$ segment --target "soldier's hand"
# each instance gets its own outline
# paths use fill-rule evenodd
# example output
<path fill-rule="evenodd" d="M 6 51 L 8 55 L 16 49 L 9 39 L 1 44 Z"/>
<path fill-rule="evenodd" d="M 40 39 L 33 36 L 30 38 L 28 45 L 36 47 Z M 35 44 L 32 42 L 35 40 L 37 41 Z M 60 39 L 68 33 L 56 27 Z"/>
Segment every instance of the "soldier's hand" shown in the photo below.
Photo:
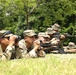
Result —
<path fill-rule="evenodd" d="M 9 39 L 9 46 L 11 46 L 15 44 L 16 35 L 11 35 Z"/>
<path fill-rule="evenodd" d="M 60 39 L 62 40 L 66 38 L 65 37 L 64 35 L 60 35 Z"/>
<path fill-rule="evenodd" d="M 42 37 L 37 38 L 43 42 L 41 43 L 45 43 L 45 39 Z"/>
<path fill-rule="evenodd" d="M 36 52 L 39 48 L 40 50 L 40 42 L 38 41 L 34 41 L 33 45 L 34 43 L 34 49 Z"/>
<path fill-rule="evenodd" d="M 59 43 L 59 41 L 55 40 L 56 41 L 52 41 L 51 44 L 54 45 L 58 45 Z"/>

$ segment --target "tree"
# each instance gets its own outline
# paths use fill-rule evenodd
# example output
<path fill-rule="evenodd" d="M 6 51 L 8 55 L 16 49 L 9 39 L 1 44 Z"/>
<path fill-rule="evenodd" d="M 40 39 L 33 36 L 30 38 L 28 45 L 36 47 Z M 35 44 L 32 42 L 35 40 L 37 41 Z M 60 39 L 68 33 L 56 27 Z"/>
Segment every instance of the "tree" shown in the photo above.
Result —
<path fill-rule="evenodd" d="M 46 31 L 47 26 L 48 27 L 51 27 L 54 23 L 58 23 L 61 27 L 61 31 L 59 32 L 64 33 L 66 33 L 67 32 L 72 35 L 76 35 L 76 1 L 74 0 L 0 0 L 0 30 L 3 29 L 8 29 L 12 31 L 16 34 L 20 34 L 19 35 L 26 29 L 34 29 L 37 33 L 41 31 Z M 74 39 L 73 40 L 74 42 Z"/>

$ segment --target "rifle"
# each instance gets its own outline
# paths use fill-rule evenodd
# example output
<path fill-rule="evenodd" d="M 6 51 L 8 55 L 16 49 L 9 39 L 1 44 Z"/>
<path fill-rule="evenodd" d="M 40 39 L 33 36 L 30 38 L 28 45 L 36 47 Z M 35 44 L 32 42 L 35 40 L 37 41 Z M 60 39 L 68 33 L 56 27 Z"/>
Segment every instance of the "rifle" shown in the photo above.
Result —
<path fill-rule="evenodd" d="M 46 48 L 51 46 L 51 42 L 47 43 L 45 43 L 41 44 L 41 47 Z"/>
<path fill-rule="evenodd" d="M 42 41 L 40 41 L 41 50 L 45 51 L 45 53 L 50 53 L 51 46 L 51 42 L 42 43 Z"/>
<path fill-rule="evenodd" d="M 65 39 L 67 41 L 65 45 L 67 45 L 69 41 L 73 41 L 74 43 L 76 43 L 76 35 L 71 35 L 67 33 L 64 33 L 64 35 L 66 39 Z M 68 41 L 67 40 L 68 40 Z"/>
<path fill-rule="evenodd" d="M 64 33 L 64 36 L 68 38 L 70 38 L 68 37 L 72 38 L 76 37 L 76 35 L 71 35 L 67 33 Z"/>

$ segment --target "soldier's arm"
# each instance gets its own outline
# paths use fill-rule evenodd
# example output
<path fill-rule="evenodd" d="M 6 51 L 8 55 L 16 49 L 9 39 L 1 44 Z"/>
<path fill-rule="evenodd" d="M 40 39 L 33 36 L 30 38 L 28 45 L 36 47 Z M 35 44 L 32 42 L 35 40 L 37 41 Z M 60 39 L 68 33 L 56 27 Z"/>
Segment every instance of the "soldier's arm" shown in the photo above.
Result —
<path fill-rule="evenodd" d="M 17 58 L 24 58 L 26 56 L 27 52 L 28 49 L 27 49 L 25 41 L 23 39 L 19 41 L 18 46 L 19 46 L 17 50 Z"/>
<path fill-rule="evenodd" d="M 13 46 L 8 46 L 5 53 L 3 53 L 2 58 L 2 60 L 7 60 L 11 59 L 12 53 L 14 49 L 15 51 L 15 47 Z"/>
<path fill-rule="evenodd" d="M 36 41 L 35 40 L 33 44 L 34 48 L 26 55 L 30 57 L 35 57 L 33 58 L 38 57 L 36 51 L 37 53 L 37 51 L 40 47 L 40 42 L 41 41 L 37 40 Z"/>
<path fill-rule="evenodd" d="M 35 40 L 34 43 L 34 48 L 28 53 L 32 56 L 30 57 L 44 57 L 45 55 L 45 53 L 41 47 L 40 42 L 39 40 Z"/>
<path fill-rule="evenodd" d="M 36 47 L 29 52 L 28 51 L 27 47 L 26 46 L 25 40 L 23 40 L 19 41 L 19 45 L 18 43 L 19 46 L 17 50 L 17 54 L 16 57 L 19 58 L 26 58 L 29 57 L 27 58 L 32 57 L 37 57 L 36 52 L 35 51 Z"/>
<path fill-rule="evenodd" d="M 64 40 L 66 37 L 64 35 L 60 35 L 60 40 Z"/>
<path fill-rule="evenodd" d="M 15 45 L 15 36 L 10 36 L 9 43 L 5 51 L 5 54 L 4 52 L 1 59 L 3 60 L 7 60 L 11 59 L 12 53 L 14 49 L 15 51 L 14 43 Z"/>

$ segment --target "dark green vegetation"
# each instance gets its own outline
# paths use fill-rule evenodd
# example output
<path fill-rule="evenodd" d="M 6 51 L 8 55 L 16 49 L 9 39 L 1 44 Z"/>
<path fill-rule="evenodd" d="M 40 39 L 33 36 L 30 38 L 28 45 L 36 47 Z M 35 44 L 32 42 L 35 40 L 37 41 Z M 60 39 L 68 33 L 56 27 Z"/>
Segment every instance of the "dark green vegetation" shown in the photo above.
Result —
<path fill-rule="evenodd" d="M 40 31 L 45 31 L 47 27 L 51 27 L 51 24 L 52 26 L 55 22 L 56 23 L 60 24 L 61 28 L 61 32 L 60 30 L 61 33 L 65 33 L 67 32 L 72 35 L 76 35 L 76 1 L 74 0 L 0 0 L 0 30 L 3 29 L 8 29 L 15 33 L 16 34 L 17 34 L 21 35 L 24 30 L 27 29 L 33 29 L 38 33 Z M 67 41 L 74 41 L 75 43 L 76 39 L 75 38 L 69 39 L 71 38 L 67 39 Z M 66 42 L 65 43 L 66 45 Z"/>

